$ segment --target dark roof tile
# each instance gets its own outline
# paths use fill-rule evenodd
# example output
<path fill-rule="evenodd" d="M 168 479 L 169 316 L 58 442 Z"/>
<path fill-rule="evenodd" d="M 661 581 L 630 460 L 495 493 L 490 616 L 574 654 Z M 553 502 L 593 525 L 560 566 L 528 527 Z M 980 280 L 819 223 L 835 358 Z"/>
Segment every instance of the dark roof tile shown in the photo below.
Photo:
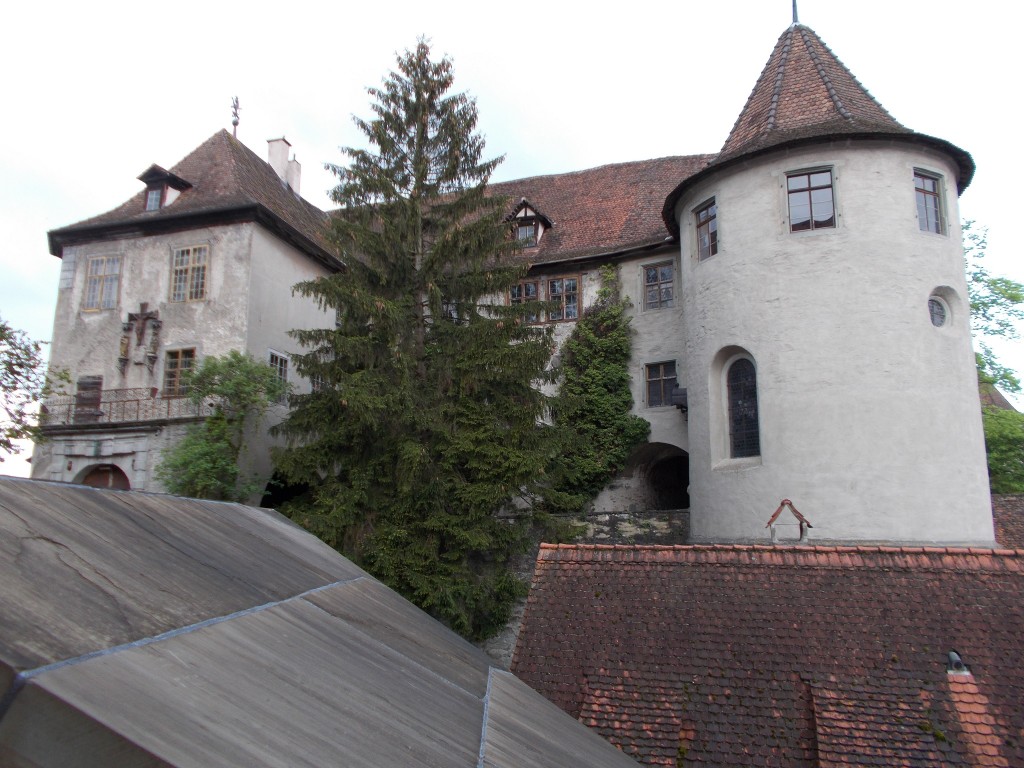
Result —
<path fill-rule="evenodd" d="M 145 211 L 146 189 L 142 190 L 119 206 L 108 212 L 49 232 L 51 252 L 59 256 L 61 245 L 89 238 L 104 237 L 120 228 L 144 231 L 186 226 L 199 218 L 252 210 L 262 215 L 265 221 L 278 227 L 312 255 L 331 261 L 335 250 L 326 239 L 326 214 L 291 190 L 266 162 L 226 131 L 222 130 L 212 136 L 173 167 L 169 175 L 190 184 L 173 203 L 154 211 Z"/>
<path fill-rule="evenodd" d="M 1024 765 L 1024 745 L 1015 737 L 1024 727 L 1024 672 L 1016 662 L 1024 648 L 1024 551 L 884 546 L 769 546 L 599 547 L 584 545 L 542 546 L 513 662 L 513 671 L 571 714 L 590 724 L 628 753 L 648 765 L 732 764 L 805 766 L 876 765 Z M 946 671 L 947 652 L 955 649 L 969 666 L 974 689 Z"/>

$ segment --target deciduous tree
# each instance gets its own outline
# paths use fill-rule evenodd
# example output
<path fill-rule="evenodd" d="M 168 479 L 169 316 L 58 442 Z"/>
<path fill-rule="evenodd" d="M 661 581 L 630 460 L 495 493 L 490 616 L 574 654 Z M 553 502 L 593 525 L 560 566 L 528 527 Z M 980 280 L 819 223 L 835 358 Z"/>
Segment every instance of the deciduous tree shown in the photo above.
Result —
<path fill-rule="evenodd" d="M 197 406 L 211 408 L 212 412 L 203 422 L 190 426 L 184 438 L 169 448 L 156 469 L 156 475 L 168 492 L 178 495 L 219 500 L 244 501 L 260 487 L 251 480 L 239 477 L 238 462 L 247 428 L 253 427 L 271 404 L 286 396 L 287 386 L 270 365 L 235 350 L 223 356 L 205 358 L 197 368 L 185 372 L 183 379 L 189 397 Z"/>
<path fill-rule="evenodd" d="M 35 404 L 45 397 L 55 383 L 47 378 L 41 343 L 31 339 L 22 331 L 11 327 L 7 322 L 0 319 L 0 404 L 2 411 L 0 422 L 0 462 L 4 461 L 4 454 L 18 454 L 21 448 L 16 441 L 39 438 L 39 430 L 34 411 Z M 56 376 L 55 380 L 66 380 L 66 376 Z"/>
<path fill-rule="evenodd" d="M 1021 386 L 1016 371 L 1002 364 L 992 349 L 990 341 L 995 338 L 1019 340 L 1017 324 L 1024 320 L 1024 285 L 1003 276 L 991 275 L 984 262 L 987 246 L 987 230 L 972 221 L 965 221 L 963 231 L 972 329 L 977 351 L 979 379 L 1009 392 L 1020 392 Z"/>
<path fill-rule="evenodd" d="M 556 455 L 553 430 L 541 422 L 547 399 L 537 387 L 551 354 L 551 334 L 524 321 L 542 307 L 506 304 L 506 294 L 524 272 L 507 224 L 508 203 L 487 196 L 485 184 L 499 160 L 484 160 L 474 100 L 454 92 L 450 60 L 432 61 L 427 43 L 422 41 L 401 56 L 381 87 L 369 89 L 374 118 L 355 121 L 370 146 L 344 149 L 349 164 L 330 167 L 340 181 L 331 196 L 341 208 L 333 218 L 332 238 L 348 267 L 344 273 L 297 285 L 297 293 L 315 298 L 336 322 L 334 327 L 292 332 L 306 352 L 294 358 L 298 372 L 314 382 L 314 392 L 293 398 L 293 409 L 282 429 L 291 446 L 277 456 L 278 468 L 291 481 L 314 489 L 291 504 L 289 514 L 407 597 L 467 637 L 484 637 L 502 626 L 523 586 L 507 568 L 507 560 L 523 543 L 522 528 L 495 513 L 528 509 L 542 490 L 548 465 Z"/>

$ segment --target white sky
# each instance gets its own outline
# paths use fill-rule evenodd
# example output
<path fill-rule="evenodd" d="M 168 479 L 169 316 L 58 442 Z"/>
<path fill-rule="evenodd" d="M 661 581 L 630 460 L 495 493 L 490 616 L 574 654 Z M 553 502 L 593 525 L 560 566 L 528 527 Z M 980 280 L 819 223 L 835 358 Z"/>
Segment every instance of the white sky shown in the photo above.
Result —
<path fill-rule="evenodd" d="M 394 52 L 413 46 L 421 34 L 430 37 L 434 53 L 453 58 L 457 87 L 476 97 L 489 155 L 506 155 L 494 181 L 668 155 L 718 152 L 778 38 L 791 21 L 791 0 L 736 0 L 617 3 L 550 2 L 520 5 L 472 2 L 315 3 L 297 0 L 279 5 L 181 1 L 168 4 L 60 1 L 14 4 L 4 12 L 5 40 L 0 49 L 0 180 L 0 230 L 7 240 L 0 252 L 0 316 L 37 339 L 50 338 L 60 261 L 47 253 L 46 231 L 110 210 L 142 188 L 136 177 L 153 162 L 169 168 L 216 131 L 230 126 L 230 97 L 238 95 L 242 106 L 239 139 L 266 158 L 266 139 L 286 135 L 303 167 L 302 192 L 307 199 L 325 209 L 332 180 L 322 163 L 344 161 L 337 147 L 362 142 L 349 116 L 369 116 L 367 86 L 377 85 L 394 66 Z M 909 128 L 948 140 L 972 153 L 979 170 L 961 200 L 961 214 L 989 226 L 989 269 L 1024 283 L 1024 264 L 1017 258 L 1022 230 L 1013 192 L 1024 173 L 1015 134 L 1018 126 L 1019 39 L 1010 4 L 986 0 L 934 0 L 925 4 L 887 0 L 800 0 L 800 20 L 812 28 L 893 116 Z M 1017 342 L 1000 348 L 1005 361 L 1024 372 L 1024 353 Z M 0 473 L 27 474 L 27 465 L 19 457 L 0 464 Z"/>

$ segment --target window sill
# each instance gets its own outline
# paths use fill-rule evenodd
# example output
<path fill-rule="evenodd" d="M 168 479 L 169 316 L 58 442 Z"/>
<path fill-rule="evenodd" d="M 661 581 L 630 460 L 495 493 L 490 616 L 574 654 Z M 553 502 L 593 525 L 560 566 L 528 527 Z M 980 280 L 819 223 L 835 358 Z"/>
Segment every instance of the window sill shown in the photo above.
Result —
<path fill-rule="evenodd" d="M 762 457 L 759 455 L 750 457 L 724 459 L 720 461 L 713 466 L 713 471 L 734 471 L 750 469 L 762 466 Z"/>

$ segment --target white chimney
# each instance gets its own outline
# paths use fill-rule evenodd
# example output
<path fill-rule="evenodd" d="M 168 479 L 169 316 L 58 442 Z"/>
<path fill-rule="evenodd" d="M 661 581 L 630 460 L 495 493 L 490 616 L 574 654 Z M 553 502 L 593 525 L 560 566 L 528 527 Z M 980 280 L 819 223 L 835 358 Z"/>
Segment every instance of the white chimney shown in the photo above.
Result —
<path fill-rule="evenodd" d="M 293 155 L 287 166 L 287 174 L 286 181 L 288 185 L 296 195 L 300 195 L 301 165 Z"/>
<path fill-rule="evenodd" d="M 283 136 L 279 138 L 268 140 L 268 162 L 281 179 L 287 183 L 288 167 L 288 159 L 290 144 Z"/>

